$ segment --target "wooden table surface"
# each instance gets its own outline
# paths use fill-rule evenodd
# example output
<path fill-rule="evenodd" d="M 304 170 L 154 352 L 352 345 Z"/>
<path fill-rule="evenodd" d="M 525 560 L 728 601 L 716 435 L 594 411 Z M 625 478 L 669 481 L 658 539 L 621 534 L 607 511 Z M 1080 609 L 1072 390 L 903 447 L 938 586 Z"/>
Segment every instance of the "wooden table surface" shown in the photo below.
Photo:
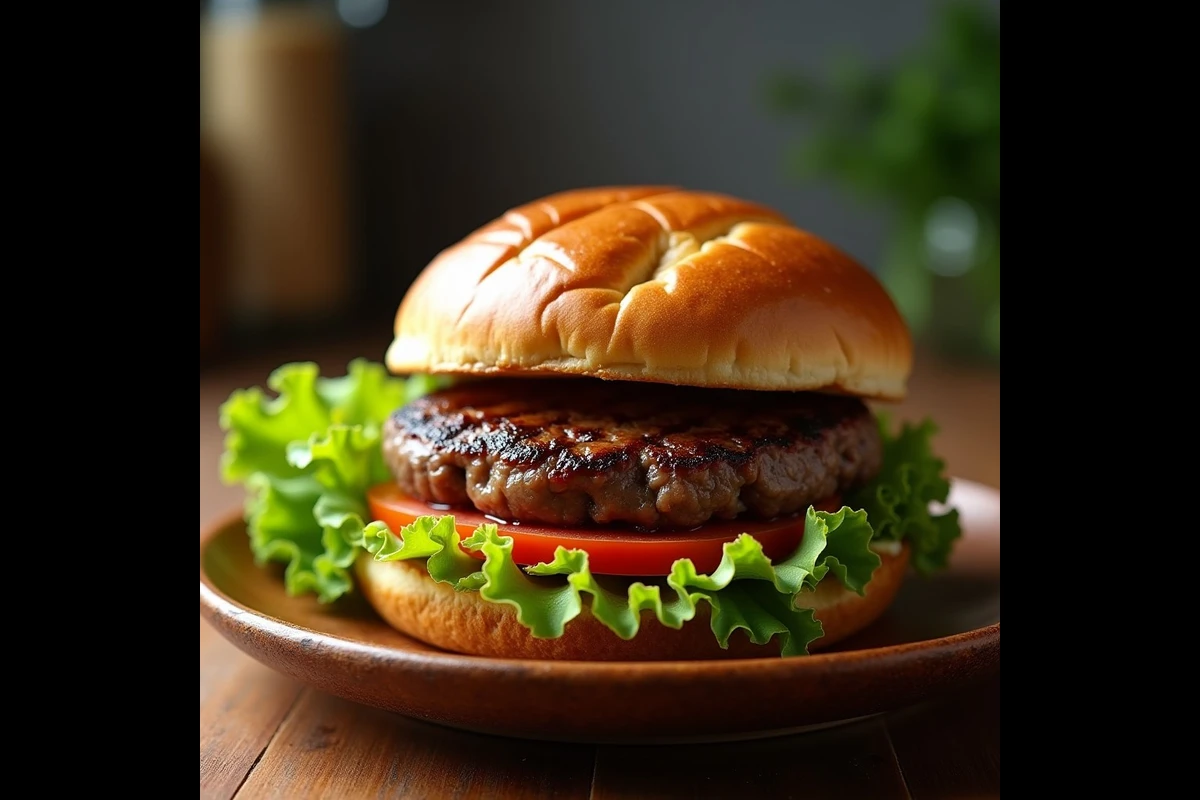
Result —
<path fill-rule="evenodd" d="M 655 747 L 588 746 L 509 740 L 453 731 L 359 705 L 304 687 L 247 657 L 200 620 L 200 797 L 356 798 L 361 797 L 478 798 L 732 798 L 749 797 L 930 798 L 999 797 L 1000 787 L 1000 676 L 935 702 L 821 732 L 741 743 Z M 952 474 L 999 488 L 999 373 L 983 369 L 951 368 L 923 355 L 911 382 L 909 398 L 893 412 L 900 418 L 933 417 L 942 429 L 936 444 Z M 200 378 L 200 528 L 242 502 L 242 489 L 221 484 L 217 468 L 222 446 L 216 408 L 234 388 L 262 384 L 271 369 L 287 360 L 317 360 L 325 374 L 341 374 L 352 356 L 381 359 L 382 344 L 359 337 L 319 347 L 296 346 L 203 369 Z"/>

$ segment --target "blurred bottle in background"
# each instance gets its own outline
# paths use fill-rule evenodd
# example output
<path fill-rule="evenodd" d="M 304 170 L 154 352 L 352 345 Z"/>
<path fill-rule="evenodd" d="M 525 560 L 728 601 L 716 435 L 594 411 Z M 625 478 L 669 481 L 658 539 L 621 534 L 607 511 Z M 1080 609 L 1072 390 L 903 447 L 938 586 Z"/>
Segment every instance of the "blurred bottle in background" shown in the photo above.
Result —
<path fill-rule="evenodd" d="M 219 196 L 207 199 L 211 217 L 223 223 L 208 248 L 221 248 L 222 275 L 209 275 L 210 284 L 219 280 L 223 306 L 214 316 L 242 330 L 260 331 L 326 322 L 342 312 L 354 286 L 349 256 L 345 139 L 346 105 L 343 78 L 343 34 L 333 3 L 212 0 L 200 17 L 202 174 L 206 166 L 216 174 L 206 185 L 219 188 Z M 205 181 L 202 176 L 201 308 L 202 354 L 204 349 L 205 247 Z"/>

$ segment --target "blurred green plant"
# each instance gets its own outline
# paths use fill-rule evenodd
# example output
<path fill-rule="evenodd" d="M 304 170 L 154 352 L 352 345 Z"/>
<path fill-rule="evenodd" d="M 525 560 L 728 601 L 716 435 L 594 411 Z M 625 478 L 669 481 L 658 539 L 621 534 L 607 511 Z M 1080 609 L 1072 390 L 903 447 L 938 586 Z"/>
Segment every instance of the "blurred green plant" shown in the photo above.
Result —
<path fill-rule="evenodd" d="M 859 58 L 844 58 L 831 66 L 829 82 L 822 84 L 806 76 L 777 75 L 768 84 L 770 106 L 779 113 L 807 119 L 813 128 L 789 155 L 789 168 L 798 178 L 832 178 L 864 200 L 884 203 L 893 214 L 892 237 L 879 272 L 915 331 L 949 355 L 1000 358 L 1000 53 L 998 13 L 978 3 L 958 1 L 940 5 L 932 35 L 920 46 L 887 68 L 870 70 Z"/>

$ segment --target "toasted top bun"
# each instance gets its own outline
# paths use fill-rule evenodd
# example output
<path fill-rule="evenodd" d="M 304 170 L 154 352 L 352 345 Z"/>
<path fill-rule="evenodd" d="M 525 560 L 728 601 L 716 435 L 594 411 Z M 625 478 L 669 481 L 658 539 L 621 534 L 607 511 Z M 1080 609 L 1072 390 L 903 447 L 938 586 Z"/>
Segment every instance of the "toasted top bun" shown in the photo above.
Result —
<path fill-rule="evenodd" d="M 511 606 L 484 601 L 478 592 L 459 592 L 430 578 L 423 561 L 377 561 L 365 555 L 356 560 L 356 575 L 366 599 L 387 623 L 410 636 L 446 650 L 489 657 L 597 661 L 690 660 L 779 656 L 779 641 L 777 637 L 765 645 L 754 645 L 742 630 L 735 631 L 727 649 L 720 647 L 711 629 L 709 603 L 699 603 L 696 617 L 678 629 L 664 627 L 648 610 L 642 613 L 640 631 L 630 640 L 622 640 L 593 616 L 587 603 L 579 616 L 567 623 L 560 638 L 537 639 L 518 621 L 516 611 Z M 797 606 L 813 608 L 815 616 L 822 624 L 825 635 L 810 644 L 810 652 L 826 648 L 860 631 L 881 616 L 894 599 L 904 579 L 911 552 L 906 542 L 898 552 L 880 552 L 881 562 L 861 596 L 846 589 L 832 576 L 821 582 L 814 592 L 799 594 Z"/>
<path fill-rule="evenodd" d="M 764 390 L 824 390 L 882 399 L 902 399 L 912 360 L 911 336 L 894 303 L 874 276 L 845 253 L 793 225 L 769 208 L 722 195 L 655 187 L 583 189 L 554 195 L 511 211 L 440 254 L 420 275 L 400 305 L 386 362 L 392 371 L 478 374 L 581 375 L 611 379 Z"/>

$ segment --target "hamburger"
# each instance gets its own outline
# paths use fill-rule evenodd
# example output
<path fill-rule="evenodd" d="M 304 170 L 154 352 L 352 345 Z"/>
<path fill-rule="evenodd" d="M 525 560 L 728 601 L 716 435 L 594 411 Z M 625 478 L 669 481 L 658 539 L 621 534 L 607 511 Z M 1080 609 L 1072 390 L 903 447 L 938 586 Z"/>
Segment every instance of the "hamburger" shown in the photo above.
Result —
<path fill-rule="evenodd" d="M 562 192 L 514 209 L 437 255 L 405 293 L 382 365 L 356 359 L 343 377 L 321 377 L 314 363 L 286 364 L 269 377 L 273 397 L 256 388 L 236 391 L 220 410 L 227 439 L 223 475 L 248 487 L 246 519 L 250 545 L 260 563 L 283 562 L 286 590 L 330 602 L 360 592 L 385 622 L 411 636 L 446 650 L 494 657 L 593 660 L 662 660 L 803 655 L 844 640 L 882 615 L 909 574 L 942 568 L 959 533 L 942 461 L 931 451 L 932 422 L 892 429 L 878 407 L 903 398 L 914 355 L 909 330 L 885 289 L 865 267 L 768 207 L 722 195 L 660 187 L 613 187 Z"/>

